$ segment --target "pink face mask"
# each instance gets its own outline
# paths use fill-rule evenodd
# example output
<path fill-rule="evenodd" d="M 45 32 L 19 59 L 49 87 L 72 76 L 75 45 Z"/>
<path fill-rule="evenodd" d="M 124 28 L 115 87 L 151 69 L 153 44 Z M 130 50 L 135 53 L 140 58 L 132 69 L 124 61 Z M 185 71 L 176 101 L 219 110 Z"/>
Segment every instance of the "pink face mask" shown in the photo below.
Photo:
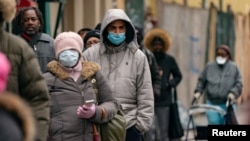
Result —
<path fill-rule="evenodd" d="M 11 67 L 8 59 L 4 54 L 0 52 L 0 95 L 6 88 L 6 86 L 10 71 Z"/>

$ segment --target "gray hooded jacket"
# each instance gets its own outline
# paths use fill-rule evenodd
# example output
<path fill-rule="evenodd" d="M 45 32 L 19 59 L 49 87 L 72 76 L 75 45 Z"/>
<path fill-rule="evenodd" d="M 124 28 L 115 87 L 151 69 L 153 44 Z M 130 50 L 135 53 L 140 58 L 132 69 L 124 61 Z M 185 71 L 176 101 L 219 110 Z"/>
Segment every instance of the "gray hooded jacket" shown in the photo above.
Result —
<path fill-rule="evenodd" d="M 114 95 L 121 104 L 122 110 L 124 111 L 127 124 L 127 128 L 134 126 L 140 131 L 144 132 L 148 130 L 152 122 L 154 111 L 154 101 L 151 78 L 150 71 L 146 56 L 144 54 L 139 48 L 136 39 L 134 26 L 132 24 L 130 20 L 123 10 L 119 9 L 110 9 L 106 13 L 102 22 L 101 29 L 101 42 L 95 46 L 90 48 L 83 53 L 85 59 L 93 61 L 98 63 L 101 67 L 101 71 L 104 76 L 107 80 L 111 88 Z M 125 43 L 118 47 L 111 47 L 106 44 L 108 32 L 107 33 L 106 27 L 112 22 L 117 20 L 124 20 L 126 23 L 126 38 Z"/>

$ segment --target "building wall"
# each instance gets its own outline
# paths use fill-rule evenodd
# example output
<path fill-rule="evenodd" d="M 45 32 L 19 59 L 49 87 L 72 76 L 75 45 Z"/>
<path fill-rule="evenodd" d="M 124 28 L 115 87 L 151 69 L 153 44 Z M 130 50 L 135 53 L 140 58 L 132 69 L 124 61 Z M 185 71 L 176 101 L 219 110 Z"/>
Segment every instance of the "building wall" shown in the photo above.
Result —
<path fill-rule="evenodd" d="M 117 8 L 125 9 L 125 0 L 67 0 L 65 7 L 64 13 L 63 20 L 60 24 L 58 32 L 65 31 L 77 31 L 83 27 L 87 27 L 94 28 L 102 19 L 106 10 L 107 10 L 114 7 Z M 246 14 L 250 12 L 250 0 L 223 0 L 223 10 L 226 11 L 227 9 L 227 5 L 230 4 L 233 12 Z M 50 15 L 50 29 L 51 35 L 54 35 L 56 21 L 58 9 L 59 5 L 58 2 L 50 2 Z M 175 3 L 183 4 L 184 0 L 145 0 L 146 7 L 151 10 L 152 14 L 157 17 L 157 1 L 172 2 L 177 2 Z M 193 7 L 201 7 L 202 4 L 202 0 L 187 0 L 188 4 L 188 6 Z M 218 7 L 219 7 L 219 0 L 206 0 L 206 6 L 208 7 L 211 1 L 212 2 Z"/>
<path fill-rule="evenodd" d="M 235 13 L 241 13 L 246 14 L 250 12 L 250 0 L 222 0 L 223 6 L 222 5 L 222 10 L 225 11 L 227 10 L 227 5 L 230 4 L 232 9 Z M 202 3 L 203 0 L 186 0 L 188 4 L 188 6 L 195 7 L 201 7 Z M 206 2 L 206 3 L 207 8 L 212 1 L 218 8 L 219 6 L 219 1 L 221 0 L 205 0 Z M 184 0 L 164 0 L 162 1 L 169 2 L 175 2 L 181 4 L 183 4 Z"/>
<path fill-rule="evenodd" d="M 64 10 L 64 14 L 61 20 L 59 28 L 57 33 L 59 33 L 63 31 L 73 31 L 77 32 L 79 30 L 84 27 L 94 28 L 98 23 L 102 21 L 102 18 L 107 10 L 117 5 L 114 1 L 115 0 L 67 0 L 65 6 Z M 57 2 L 51 2 L 49 3 L 50 7 L 50 23 L 51 35 L 54 35 L 54 32 L 56 23 L 57 15 L 59 7 L 59 3 Z"/>

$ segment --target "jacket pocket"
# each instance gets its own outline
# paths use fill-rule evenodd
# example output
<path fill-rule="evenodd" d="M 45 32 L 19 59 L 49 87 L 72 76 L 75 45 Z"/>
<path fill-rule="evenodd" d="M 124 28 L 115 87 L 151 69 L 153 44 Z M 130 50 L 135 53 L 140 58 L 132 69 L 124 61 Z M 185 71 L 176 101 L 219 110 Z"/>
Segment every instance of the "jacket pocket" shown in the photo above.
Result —
<path fill-rule="evenodd" d="M 50 122 L 49 129 L 49 138 L 52 139 L 53 137 L 58 135 L 62 133 L 63 124 L 62 119 L 61 120 L 58 116 L 58 118 L 54 118 L 52 117 Z"/>

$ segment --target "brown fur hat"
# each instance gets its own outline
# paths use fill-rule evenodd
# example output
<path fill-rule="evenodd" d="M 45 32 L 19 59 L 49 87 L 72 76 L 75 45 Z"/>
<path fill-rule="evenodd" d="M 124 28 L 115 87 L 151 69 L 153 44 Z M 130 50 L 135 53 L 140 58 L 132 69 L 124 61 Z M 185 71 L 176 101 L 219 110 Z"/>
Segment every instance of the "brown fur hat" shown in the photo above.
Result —
<path fill-rule="evenodd" d="M 82 61 L 81 64 L 82 62 L 82 70 L 81 74 L 85 80 L 91 78 L 96 72 L 100 70 L 100 66 L 97 63 L 93 62 Z M 62 79 L 62 80 L 67 78 L 71 76 L 70 75 L 67 71 L 66 72 L 63 68 L 59 63 L 58 61 L 53 61 L 49 62 L 47 66 L 50 72 L 51 72 L 57 76 L 58 76 L 58 78 Z"/>
<path fill-rule="evenodd" d="M 155 28 L 147 32 L 144 38 L 144 43 L 145 47 L 149 49 L 151 51 L 153 51 L 153 47 L 152 44 L 153 40 L 157 37 L 161 39 L 164 42 L 163 47 L 163 51 L 166 52 L 169 50 L 171 44 L 171 40 L 170 37 L 167 32 L 162 29 L 158 28 Z"/>

